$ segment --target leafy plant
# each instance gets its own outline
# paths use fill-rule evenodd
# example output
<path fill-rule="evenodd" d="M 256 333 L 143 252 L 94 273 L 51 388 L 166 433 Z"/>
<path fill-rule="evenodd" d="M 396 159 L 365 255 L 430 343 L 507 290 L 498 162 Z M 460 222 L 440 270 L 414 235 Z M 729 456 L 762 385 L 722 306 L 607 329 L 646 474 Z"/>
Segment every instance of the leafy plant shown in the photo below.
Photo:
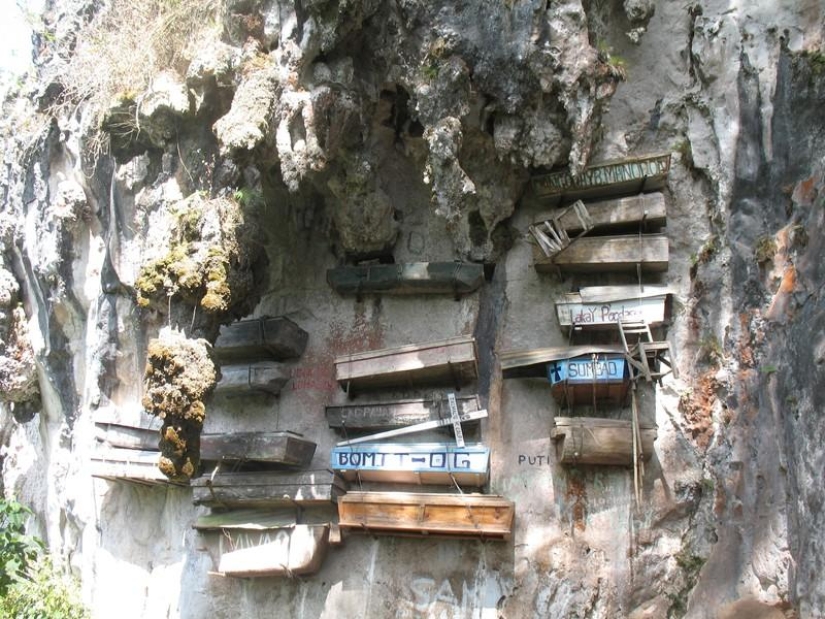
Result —
<path fill-rule="evenodd" d="M 47 556 L 43 555 L 33 562 L 27 570 L 26 577 L 21 579 L 10 588 L 7 595 L 0 599 L 0 618 L 29 619 L 88 619 L 91 615 L 81 602 L 78 586 L 75 580 L 69 576 L 61 573 Z"/>
<path fill-rule="evenodd" d="M 10 587 L 21 579 L 25 573 L 27 568 L 36 558 L 43 547 L 42 542 L 38 539 L 25 533 L 25 523 L 32 512 L 27 508 L 13 500 L 0 499 L 0 598 L 5 597 Z"/>

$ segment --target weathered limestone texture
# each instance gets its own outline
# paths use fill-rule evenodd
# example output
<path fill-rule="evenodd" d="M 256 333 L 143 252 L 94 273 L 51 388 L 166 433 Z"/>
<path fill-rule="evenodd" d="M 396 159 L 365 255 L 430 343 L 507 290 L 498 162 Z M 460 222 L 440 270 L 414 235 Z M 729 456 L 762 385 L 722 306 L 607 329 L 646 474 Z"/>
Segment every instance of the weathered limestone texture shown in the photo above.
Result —
<path fill-rule="evenodd" d="M 203 2 L 48 0 L 35 34 L 35 69 L 9 86 L 0 118 L 3 163 L 0 178 L 0 488 L 35 509 L 33 527 L 77 574 L 95 618 L 297 617 L 689 619 L 825 618 L 822 413 L 825 388 L 825 249 L 825 7 L 818 1 L 512 0 L 339 0 L 218 0 Z M 334 358 L 347 353 L 429 342 L 461 335 L 476 337 L 480 377 L 460 394 L 478 394 L 489 414 L 477 434 L 492 453 L 488 493 L 504 495 L 517 505 L 512 542 L 346 535 L 316 574 L 297 578 L 244 580 L 214 577 L 222 550 L 264 542 L 271 533 L 205 536 L 190 526 L 207 508 L 193 506 L 186 487 L 143 487 L 91 478 L 89 456 L 96 445 L 94 416 L 99 409 L 163 417 L 161 469 L 178 482 L 199 474 L 199 432 L 295 431 L 318 445 L 310 469 L 327 469 L 331 449 L 342 438 L 325 425 L 325 405 L 444 396 L 449 387 L 413 385 L 349 398 L 335 381 Z M 556 415 L 630 419 L 630 406 L 558 407 L 545 379 L 502 379 L 498 357 L 504 351 L 570 344 L 555 319 L 554 298 L 585 286 L 639 284 L 635 274 L 590 273 L 561 277 L 535 271 L 528 228 L 548 207 L 530 190 L 530 176 L 566 167 L 576 176 L 591 163 L 669 152 L 673 162 L 665 190 L 670 268 L 643 281 L 672 287 L 675 301 L 665 336 L 675 349 L 679 376 L 637 385 L 638 417 L 659 430 L 636 500 L 632 469 L 558 465 L 551 431 Z M 310 334 L 306 352 L 282 365 L 291 378 L 278 395 L 210 396 L 219 372 L 208 351 L 222 324 L 262 316 L 286 316 Z M 487 280 L 478 292 L 462 296 L 339 296 L 325 282 L 327 268 L 362 262 L 448 262 L 454 259 L 484 263 Z M 434 430 L 409 440 L 451 441 L 451 434 Z M 363 490 L 422 491 L 373 482 Z"/>

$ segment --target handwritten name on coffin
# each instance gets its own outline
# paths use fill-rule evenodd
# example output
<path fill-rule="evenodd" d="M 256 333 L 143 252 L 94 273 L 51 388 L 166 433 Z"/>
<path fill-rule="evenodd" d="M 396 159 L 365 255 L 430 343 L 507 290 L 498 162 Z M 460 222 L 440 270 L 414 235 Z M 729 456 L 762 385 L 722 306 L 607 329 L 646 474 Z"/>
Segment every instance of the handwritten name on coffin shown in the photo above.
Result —
<path fill-rule="evenodd" d="M 354 470 L 429 472 L 465 472 L 487 473 L 489 462 L 489 448 L 479 445 L 470 445 L 462 448 L 452 445 L 383 445 L 365 445 L 334 447 L 331 457 L 333 469 L 341 471 Z"/>
<path fill-rule="evenodd" d="M 557 304 L 560 323 L 576 325 L 599 325 L 614 324 L 621 320 L 644 320 L 649 324 L 661 322 L 664 320 L 664 311 L 665 301 L 663 297 L 657 298 L 641 299 L 637 301 L 618 301 L 606 303 L 561 303 Z"/>
<path fill-rule="evenodd" d="M 624 380 L 626 372 L 626 361 L 622 356 L 616 355 L 609 356 L 602 355 L 594 357 L 584 357 L 572 359 L 566 359 L 548 363 L 547 367 L 549 380 L 552 385 L 565 381 L 569 383 L 582 382 L 617 382 Z"/>

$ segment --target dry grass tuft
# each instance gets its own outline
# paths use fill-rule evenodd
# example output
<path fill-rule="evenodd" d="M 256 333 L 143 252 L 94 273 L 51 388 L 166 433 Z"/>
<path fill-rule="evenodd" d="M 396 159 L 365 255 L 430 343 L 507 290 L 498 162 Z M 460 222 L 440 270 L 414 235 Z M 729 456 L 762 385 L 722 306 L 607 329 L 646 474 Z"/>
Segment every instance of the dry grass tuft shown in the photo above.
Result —
<path fill-rule="evenodd" d="M 217 39 L 220 33 L 219 18 L 220 0 L 113 0 L 110 6 L 101 12 L 79 38 L 63 78 L 64 93 L 57 106 L 75 105 L 85 100 L 94 108 L 97 128 L 106 110 L 119 102 L 139 102 L 140 96 L 148 87 L 153 77 L 164 71 L 172 71 L 184 77 L 192 56 L 199 43 Z"/>

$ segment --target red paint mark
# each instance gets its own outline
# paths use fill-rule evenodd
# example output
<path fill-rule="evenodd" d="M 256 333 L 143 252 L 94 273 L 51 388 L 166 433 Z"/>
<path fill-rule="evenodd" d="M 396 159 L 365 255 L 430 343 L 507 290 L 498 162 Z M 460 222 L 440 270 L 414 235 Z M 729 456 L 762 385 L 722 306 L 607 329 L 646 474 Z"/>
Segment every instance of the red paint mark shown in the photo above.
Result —
<path fill-rule="evenodd" d="M 587 500 L 586 486 L 583 480 L 574 476 L 567 477 L 567 487 L 565 497 L 568 501 L 572 501 L 571 509 L 573 518 L 574 527 L 578 530 L 583 532 L 586 528 Z"/>

